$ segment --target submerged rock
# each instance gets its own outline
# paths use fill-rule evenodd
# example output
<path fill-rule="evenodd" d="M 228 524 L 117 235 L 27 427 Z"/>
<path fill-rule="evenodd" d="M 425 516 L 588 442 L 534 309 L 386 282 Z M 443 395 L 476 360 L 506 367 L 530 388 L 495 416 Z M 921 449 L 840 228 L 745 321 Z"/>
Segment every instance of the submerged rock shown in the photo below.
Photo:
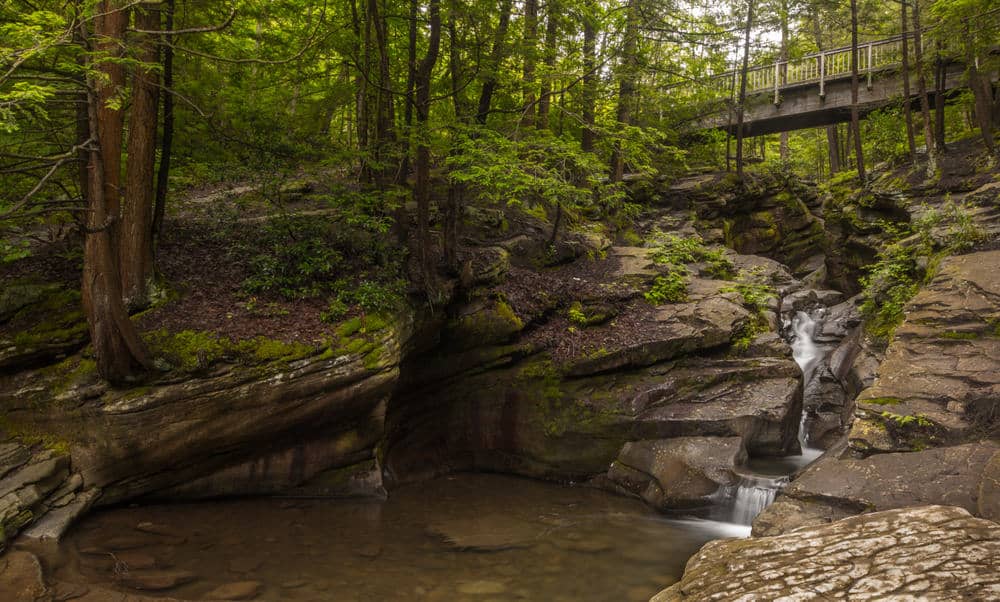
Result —
<path fill-rule="evenodd" d="M 916 599 L 994 599 L 1000 596 L 1000 524 L 972 517 L 963 509 L 945 506 L 925 506 L 893 510 L 847 518 L 828 525 L 803 528 L 781 536 L 709 542 L 688 562 L 683 579 L 654 597 L 651 602 L 691 601 L 729 599 L 762 600 L 790 599 L 803 600 L 838 599 L 855 600 Z"/>

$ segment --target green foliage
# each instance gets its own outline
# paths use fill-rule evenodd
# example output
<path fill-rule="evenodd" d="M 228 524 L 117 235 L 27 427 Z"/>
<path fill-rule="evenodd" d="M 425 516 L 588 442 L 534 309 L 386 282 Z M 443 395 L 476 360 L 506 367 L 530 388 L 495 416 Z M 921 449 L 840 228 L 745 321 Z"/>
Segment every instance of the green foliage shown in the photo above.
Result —
<path fill-rule="evenodd" d="M 644 294 L 644 298 L 650 303 L 654 305 L 659 305 L 667 303 L 677 303 L 687 300 L 687 284 L 686 273 L 678 269 L 672 269 L 664 275 L 656 277 L 649 291 Z"/>
<path fill-rule="evenodd" d="M 606 182 L 606 165 L 594 154 L 581 151 L 577 142 L 542 132 L 534 132 L 519 138 L 512 138 L 495 131 L 479 127 L 456 128 L 454 148 L 447 161 L 449 179 L 454 183 L 461 184 L 487 202 L 534 208 L 540 203 L 548 207 L 582 208 L 592 206 L 596 198 L 605 205 L 621 204 L 624 198 L 623 188 Z"/>
<path fill-rule="evenodd" d="M 770 301 L 777 298 L 777 292 L 773 286 L 765 282 L 762 269 L 753 269 L 748 271 L 741 271 L 736 281 L 732 284 L 722 288 L 719 292 L 736 292 L 741 296 L 744 306 L 756 314 L 760 314 L 768 309 Z"/>
<path fill-rule="evenodd" d="M 334 286 L 335 294 L 330 300 L 327 308 L 321 315 L 321 319 L 329 323 L 337 323 L 349 313 L 352 307 L 357 307 L 363 315 L 376 314 L 392 314 L 400 309 L 405 300 L 406 284 L 404 280 L 396 280 L 384 282 L 365 279 L 358 282 L 350 282 L 344 279 L 339 279 Z"/>
<path fill-rule="evenodd" d="M 701 239 L 696 237 L 686 238 L 671 234 L 656 232 L 651 237 L 656 244 L 651 254 L 654 264 L 670 266 L 674 270 L 687 270 L 684 266 L 695 263 L 706 263 L 705 271 L 708 276 L 715 279 L 730 280 L 735 276 L 735 267 L 722 250 L 709 248 L 705 246 Z"/>
<path fill-rule="evenodd" d="M 921 284 L 933 277 L 933 269 L 943 256 L 970 250 L 985 239 L 985 232 L 974 222 L 967 206 L 947 202 L 942 210 L 925 209 L 919 219 L 914 220 L 910 230 L 900 230 L 895 234 L 899 241 L 889 245 L 881 254 L 878 260 L 868 268 L 868 274 L 861 280 L 864 296 L 861 311 L 866 320 L 866 329 L 875 339 L 886 342 L 903 319 L 905 305 L 919 290 Z M 911 240 L 905 237 L 912 232 L 914 236 Z"/>
<path fill-rule="evenodd" d="M 568 317 L 571 322 L 580 326 L 588 326 L 588 318 L 582 309 L 582 305 L 577 302 L 572 305 L 571 306 L 568 311 Z"/>

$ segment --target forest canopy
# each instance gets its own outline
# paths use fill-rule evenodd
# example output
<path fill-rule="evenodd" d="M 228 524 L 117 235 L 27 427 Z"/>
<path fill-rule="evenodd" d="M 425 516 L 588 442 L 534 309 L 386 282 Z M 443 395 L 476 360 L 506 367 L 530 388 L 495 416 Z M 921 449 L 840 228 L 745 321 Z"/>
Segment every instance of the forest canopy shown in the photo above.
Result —
<path fill-rule="evenodd" d="M 411 249 L 415 267 L 408 276 L 430 287 L 435 273 L 460 271 L 460 212 L 468 203 L 537 205 L 556 215 L 554 229 L 580 211 L 621 224 L 641 211 L 622 183 L 636 176 L 670 178 L 694 169 L 779 170 L 818 180 L 854 169 L 863 182 L 866 166 L 946 151 L 946 142 L 980 132 L 990 149 L 1000 116 L 1000 102 L 988 75 L 997 70 L 997 0 L 748 0 L 618 0 L 341 0 L 333 2 L 169 0 L 11 0 L 0 5 L 0 261 L 11 262 L 30 253 L 34 240 L 76 239 L 82 249 L 83 303 L 100 372 L 110 380 L 126 380 L 152 363 L 128 316 L 152 303 L 156 287 L 156 249 L 173 199 L 193 189 L 249 182 L 279 208 L 286 188 L 304 169 L 321 170 L 337 185 L 329 200 L 347 214 L 349 227 L 398 244 L 398 249 L 374 249 L 379 261 Z M 899 101 L 849 123 L 751 138 L 696 126 L 721 100 L 741 120 L 748 93 L 739 67 L 763 65 L 896 36 L 908 40 L 914 51 L 912 85 L 919 102 Z M 954 59 L 966 64 L 968 85 L 948 103 L 929 104 L 927 96 L 943 78 L 941 65 Z M 440 236 L 432 235 L 431 210 L 440 215 Z"/>

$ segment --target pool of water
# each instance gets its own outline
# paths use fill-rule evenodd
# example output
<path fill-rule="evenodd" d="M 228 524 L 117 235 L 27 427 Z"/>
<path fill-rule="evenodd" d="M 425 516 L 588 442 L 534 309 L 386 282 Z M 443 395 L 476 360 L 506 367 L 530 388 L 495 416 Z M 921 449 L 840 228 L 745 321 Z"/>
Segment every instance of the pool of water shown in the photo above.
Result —
<path fill-rule="evenodd" d="M 125 507 L 100 511 L 83 520 L 45 560 L 50 575 L 61 582 L 189 599 L 203 599 L 221 586 L 247 590 L 258 600 L 306 601 L 461 600 L 644 600 L 678 579 L 688 558 L 709 539 L 748 536 L 748 527 L 693 519 L 667 519 L 637 501 L 589 488 L 564 486 L 498 475 L 469 474 L 452 476 L 396 489 L 386 502 L 313 499 L 253 499 Z"/>

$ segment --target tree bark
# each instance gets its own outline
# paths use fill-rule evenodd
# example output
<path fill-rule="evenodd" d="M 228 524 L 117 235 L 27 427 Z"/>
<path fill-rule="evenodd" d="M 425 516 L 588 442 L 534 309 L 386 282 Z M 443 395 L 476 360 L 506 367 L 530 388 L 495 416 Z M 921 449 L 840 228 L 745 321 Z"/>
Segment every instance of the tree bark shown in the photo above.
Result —
<path fill-rule="evenodd" d="M 417 68 L 415 82 L 415 107 L 417 126 L 420 131 L 416 152 L 415 167 L 415 184 L 414 195 L 417 205 L 418 240 L 420 265 L 424 278 L 425 285 L 429 285 L 431 273 L 429 223 L 430 187 L 430 147 L 428 143 L 425 130 L 431 106 L 430 90 L 432 73 L 439 53 L 441 23 L 440 14 L 440 0 L 430 0 L 429 9 L 429 20 L 430 28 L 427 52 Z"/>
<path fill-rule="evenodd" d="M 132 380 L 151 364 L 150 357 L 127 313 L 122 297 L 114 233 L 119 211 L 117 176 L 110 184 L 105 176 L 110 172 L 107 160 L 120 167 L 122 126 L 121 111 L 108 103 L 123 82 L 124 74 L 119 64 L 102 59 L 95 69 L 104 75 L 100 78 L 88 76 L 87 102 L 89 131 L 96 134 L 97 142 L 92 145 L 88 158 L 87 198 L 88 206 L 85 234 L 81 296 L 98 373 L 113 384 Z M 101 16 L 95 19 L 95 33 L 100 42 L 97 47 L 114 56 L 123 43 L 127 17 L 123 0 L 104 0 L 100 6 Z M 82 37 L 86 41 L 89 35 L 83 30 Z"/>
<path fill-rule="evenodd" d="M 583 69 L 582 113 L 581 150 L 588 152 L 593 152 L 595 141 L 595 122 L 597 89 L 596 56 L 596 33 L 595 13 L 597 6 L 595 0 L 587 0 L 583 5 Z"/>
<path fill-rule="evenodd" d="M 139 33 L 137 59 L 141 62 L 135 66 L 132 88 L 132 103 L 129 119 L 124 197 L 118 249 L 123 298 L 127 307 L 135 309 L 148 306 L 150 288 L 154 275 L 152 236 L 154 185 L 159 88 L 159 78 L 155 69 L 158 57 L 156 38 L 155 34 Z M 134 10 L 136 29 L 154 31 L 160 28 L 160 10 L 141 5 Z"/>
<path fill-rule="evenodd" d="M 544 58 L 545 72 L 541 82 L 541 86 L 538 104 L 538 115 L 537 126 L 541 129 L 549 129 L 549 116 L 551 104 L 552 76 L 557 57 L 557 43 L 559 16 L 559 2 L 555 0 L 549 0 L 546 4 L 546 31 L 544 45 Z"/>
<path fill-rule="evenodd" d="M 939 154 L 947 153 L 946 142 L 945 115 L 946 64 L 942 52 L 941 43 L 936 41 L 935 68 L 935 138 L 936 148 Z"/>
<path fill-rule="evenodd" d="M 902 46 L 902 72 L 904 96 L 903 107 L 907 138 L 909 157 L 912 164 L 916 162 L 916 146 L 911 101 L 911 91 L 909 57 L 909 37 L 907 13 L 907 0 L 900 0 L 901 14 Z"/>
<path fill-rule="evenodd" d="M 997 153 L 993 135 L 992 110 L 992 85 L 988 78 L 982 76 L 979 68 L 968 21 L 965 21 L 965 33 L 967 76 L 968 84 L 973 93 L 974 99 L 974 106 L 977 124 L 980 128 L 982 138 L 987 149 L 992 153 Z"/>
<path fill-rule="evenodd" d="M 935 144 L 931 124 L 930 108 L 923 59 L 922 35 L 920 13 L 920 0 L 914 0 L 913 9 L 914 40 L 915 56 L 915 65 L 918 75 L 917 83 L 922 115 L 925 141 L 928 157 L 927 175 L 932 175 L 936 170 L 937 166 Z"/>
<path fill-rule="evenodd" d="M 638 0 L 628 0 L 626 7 L 626 19 L 622 51 L 622 60 L 618 76 L 619 86 L 616 120 L 623 128 L 632 124 L 632 107 L 637 93 L 638 43 L 639 13 Z M 624 176 L 625 162 L 621 139 L 615 141 L 610 162 L 610 181 L 614 183 L 621 182 Z"/>
<path fill-rule="evenodd" d="M 827 143 L 827 147 L 829 159 L 831 176 L 837 173 L 841 170 L 840 151 L 840 144 L 837 125 L 826 125 Z"/>
<path fill-rule="evenodd" d="M 172 93 L 173 83 L 173 51 L 170 34 L 164 34 L 164 42 L 162 46 L 163 87 L 166 92 L 163 96 L 163 116 L 160 161 L 157 173 L 154 213 L 152 227 L 152 235 L 154 239 L 154 245 L 162 236 L 166 199 L 169 183 L 169 176 L 172 153 L 174 126 L 174 101 Z M 173 30 L 175 0 L 167 0 L 164 26 L 167 31 Z"/>
<path fill-rule="evenodd" d="M 487 67 L 477 108 L 476 121 L 481 125 L 485 125 L 492 107 L 492 98 L 498 82 L 497 73 L 500 67 L 513 4 L 512 0 L 501 0 L 499 18 L 493 41 L 492 48 Z"/>
<path fill-rule="evenodd" d="M 787 77 L 787 62 L 789 58 L 789 10 L 789 0 L 782 0 L 780 10 L 781 48 L 780 46 L 779 60 L 785 63 L 779 70 L 781 79 L 780 84 L 784 84 Z M 788 162 L 790 157 L 789 144 L 789 134 L 786 130 L 780 133 L 779 146 L 779 156 L 782 163 Z"/>
<path fill-rule="evenodd" d="M 737 177 L 742 180 L 744 176 L 743 140 L 744 136 L 744 117 L 746 96 L 747 74 L 749 62 L 750 36 L 753 22 L 754 0 L 748 0 L 747 7 L 747 17 L 745 28 L 744 48 L 740 81 L 737 110 L 736 160 Z"/>
<path fill-rule="evenodd" d="M 522 85 L 522 111 L 520 121 L 521 127 L 531 127 L 535 125 L 536 83 L 536 58 L 538 42 L 538 0 L 524 0 L 524 28 L 522 54 L 523 58 Z"/>
<path fill-rule="evenodd" d="M 858 56 L 858 34 L 857 11 L 857 0 L 851 0 L 850 6 L 851 11 L 851 125 L 854 135 L 854 146 L 859 180 L 864 186 L 866 176 L 860 127 L 859 108 L 859 79 Z"/>

